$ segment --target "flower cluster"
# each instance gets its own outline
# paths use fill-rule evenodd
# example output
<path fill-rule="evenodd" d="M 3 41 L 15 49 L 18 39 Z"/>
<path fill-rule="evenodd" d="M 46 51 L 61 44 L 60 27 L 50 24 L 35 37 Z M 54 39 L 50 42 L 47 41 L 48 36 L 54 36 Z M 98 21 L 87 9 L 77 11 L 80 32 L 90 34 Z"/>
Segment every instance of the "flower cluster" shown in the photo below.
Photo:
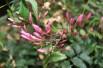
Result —
<path fill-rule="evenodd" d="M 58 46 L 60 49 L 60 46 L 62 50 L 63 49 L 62 47 L 64 46 L 65 42 L 69 41 L 67 39 L 66 40 L 64 36 L 66 36 L 66 37 L 71 35 L 72 34 L 75 36 L 77 36 L 79 32 L 74 32 L 74 30 L 76 27 L 77 26 L 81 29 L 91 16 L 92 14 L 93 13 L 89 13 L 86 17 L 87 18 L 83 19 L 84 15 L 85 14 L 80 14 L 76 20 L 75 22 L 75 18 L 71 17 L 70 16 L 68 12 L 66 12 L 66 18 L 69 23 L 70 29 L 69 27 L 70 31 L 68 32 L 66 28 L 63 27 L 62 31 L 58 30 L 57 34 L 53 32 L 51 26 L 52 28 L 53 21 L 50 21 L 47 25 L 43 26 L 44 28 L 43 30 L 40 25 L 33 23 L 33 20 L 32 15 L 30 12 L 29 19 L 27 20 L 23 19 L 25 18 L 19 17 L 19 19 L 20 21 L 15 20 L 11 18 L 9 18 L 7 19 L 11 22 L 13 22 L 17 23 L 21 21 L 25 21 L 28 22 L 29 26 L 31 26 L 34 30 L 34 32 L 32 34 L 27 31 L 27 29 L 26 25 L 19 25 L 10 23 L 7 25 L 11 25 L 13 27 L 18 28 L 20 29 L 21 37 L 25 39 L 34 43 L 34 45 L 38 46 L 37 51 L 41 53 L 49 53 L 56 49 Z M 43 48 L 47 42 L 51 43 L 52 41 L 52 48 L 50 49 L 45 49 Z M 87 38 L 88 34 L 84 34 L 81 38 L 83 39 Z M 102 17 L 99 25 L 98 28 L 101 28 L 102 20 L 103 22 L 103 17 Z M 48 13 L 48 12 L 49 11 L 45 12 L 43 17 L 42 19 L 46 17 Z M 41 18 L 41 14 L 39 14 L 38 16 L 38 20 L 39 22 Z M 91 29 L 93 32 L 93 25 Z M 59 35 L 59 38 L 54 37 L 56 36 L 58 37 Z"/>
<path fill-rule="evenodd" d="M 25 39 L 34 43 L 34 45 L 39 46 L 37 47 L 42 46 L 44 46 L 46 42 L 54 42 L 52 43 L 56 46 L 55 47 L 60 47 L 64 46 L 64 43 L 68 40 L 62 39 L 60 39 L 56 44 L 56 38 L 52 37 L 55 35 L 52 30 L 51 27 L 53 23 L 53 21 L 51 21 L 45 26 L 44 27 L 45 29 L 44 30 L 37 24 L 33 23 L 33 19 L 32 21 L 33 17 L 32 19 L 32 14 L 30 13 L 28 21 L 29 25 L 30 26 L 34 29 L 34 32 L 32 34 L 27 31 L 27 29 L 26 25 L 19 25 L 11 23 L 9 23 L 7 24 L 13 27 L 18 28 L 20 29 L 21 37 Z M 53 51 L 54 49 L 55 51 L 54 47 L 53 49 L 54 45 L 51 50 L 44 49 L 42 48 L 41 47 L 37 49 L 38 52 L 43 53 L 48 53 Z M 61 38 L 64 33 L 65 35 L 66 31 L 67 30 L 63 29 L 63 33 L 61 34 L 59 31 L 57 35 Z M 15 20 L 11 18 L 8 18 L 9 21 L 12 22 L 18 23 L 20 21 Z M 28 20 L 23 19 L 25 18 L 19 17 L 19 20 L 22 21 L 26 21 Z M 48 12 L 46 12 L 43 17 L 43 18 L 46 17 L 46 16 Z M 41 16 L 39 14 L 38 19 L 39 21 L 41 17 Z"/>

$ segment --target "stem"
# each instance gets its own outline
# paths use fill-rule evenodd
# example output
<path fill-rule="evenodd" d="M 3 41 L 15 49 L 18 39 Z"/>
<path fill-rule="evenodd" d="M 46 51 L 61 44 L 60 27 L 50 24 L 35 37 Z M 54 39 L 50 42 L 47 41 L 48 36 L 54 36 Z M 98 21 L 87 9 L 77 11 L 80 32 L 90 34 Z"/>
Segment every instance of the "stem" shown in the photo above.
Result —
<path fill-rule="evenodd" d="M 87 4 L 85 5 L 89 6 L 88 5 L 90 1 L 91 0 L 88 0 Z M 86 8 L 84 8 L 83 13 L 86 11 Z"/>
<path fill-rule="evenodd" d="M 3 44 L 0 40 L 0 44 L 3 49 L 4 45 Z"/>
<path fill-rule="evenodd" d="M 47 65 L 44 61 L 43 66 L 43 68 L 47 68 Z"/>

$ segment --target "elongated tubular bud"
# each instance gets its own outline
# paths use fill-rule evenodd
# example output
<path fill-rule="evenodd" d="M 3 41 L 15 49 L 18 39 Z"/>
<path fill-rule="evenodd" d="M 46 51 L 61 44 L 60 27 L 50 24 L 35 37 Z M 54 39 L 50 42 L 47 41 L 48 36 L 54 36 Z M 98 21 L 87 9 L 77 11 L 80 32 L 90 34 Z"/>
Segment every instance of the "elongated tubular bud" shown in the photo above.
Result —
<path fill-rule="evenodd" d="M 37 50 L 38 52 L 43 53 L 47 53 L 52 52 L 50 50 L 38 49 Z"/>
<path fill-rule="evenodd" d="M 39 34 L 44 34 L 44 32 L 38 25 L 34 24 L 32 24 L 32 27 L 36 30 L 34 31 L 41 33 Z"/>
<path fill-rule="evenodd" d="M 91 12 L 89 13 L 88 14 L 86 17 L 85 21 L 89 21 L 87 20 L 91 17 L 92 13 Z"/>
<path fill-rule="evenodd" d="M 48 15 L 48 11 L 47 10 L 44 14 L 43 18 L 44 18 Z"/>
<path fill-rule="evenodd" d="M 33 21 L 32 14 L 30 11 L 29 18 L 29 23 L 32 24 L 33 23 L 32 19 Z"/>
<path fill-rule="evenodd" d="M 74 18 L 71 18 L 70 20 L 70 24 L 71 26 L 74 22 Z"/>
<path fill-rule="evenodd" d="M 40 38 L 42 38 L 41 35 L 37 32 L 32 33 L 37 37 Z"/>
<path fill-rule="evenodd" d="M 9 25 L 15 28 L 22 28 L 22 26 L 18 25 L 16 25 L 8 23 L 8 25 Z"/>
<path fill-rule="evenodd" d="M 9 18 L 7 19 L 11 22 L 18 22 L 18 21 L 11 18 Z"/>
<path fill-rule="evenodd" d="M 79 15 L 79 16 L 76 21 L 78 26 L 82 26 L 81 25 L 83 18 L 84 14 L 83 14 Z"/>
<path fill-rule="evenodd" d="M 68 12 L 66 12 L 66 17 L 69 23 L 70 19 L 70 16 Z"/>

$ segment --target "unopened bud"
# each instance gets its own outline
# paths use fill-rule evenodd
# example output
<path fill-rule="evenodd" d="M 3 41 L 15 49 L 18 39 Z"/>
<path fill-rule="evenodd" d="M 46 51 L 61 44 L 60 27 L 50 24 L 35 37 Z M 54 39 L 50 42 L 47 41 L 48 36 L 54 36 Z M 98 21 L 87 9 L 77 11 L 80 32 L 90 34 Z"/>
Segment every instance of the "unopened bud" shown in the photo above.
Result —
<path fill-rule="evenodd" d="M 82 39 L 83 39 L 87 38 L 88 34 L 84 34 L 82 37 Z"/>

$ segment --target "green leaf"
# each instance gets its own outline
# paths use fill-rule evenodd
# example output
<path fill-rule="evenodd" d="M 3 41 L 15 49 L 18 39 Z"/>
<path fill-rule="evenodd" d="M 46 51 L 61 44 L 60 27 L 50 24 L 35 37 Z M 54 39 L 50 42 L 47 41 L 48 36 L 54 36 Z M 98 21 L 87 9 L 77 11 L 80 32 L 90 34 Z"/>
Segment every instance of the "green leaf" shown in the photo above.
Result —
<path fill-rule="evenodd" d="M 81 68 L 87 68 L 84 62 L 79 58 L 78 57 L 74 57 L 72 60 L 73 64 L 78 67 Z"/>
<path fill-rule="evenodd" d="M 69 63 L 71 62 L 65 61 L 61 63 L 62 68 L 72 68 L 72 65 Z"/>
<path fill-rule="evenodd" d="M 75 54 L 74 50 L 72 49 L 68 51 L 66 51 L 63 53 L 70 57 L 73 57 Z"/>
<path fill-rule="evenodd" d="M 29 11 L 26 6 L 25 4 L 25 0 L 21 0 L 20 5 L 19 11 L 19 15 L 24 18 L 27 19 L 29 18 Z"/>
<path fill-rule="evenodd" d="M 52 48 L 52 43 L 49 43 L 49 44 L 43 47 L 42 49 L 47 50 L 51 50 Z"/>
<path fill-rule="evenodd" d="M 6 36 L 6 32 L 0 30 L 0 45 L 1 45 L 5 42 Z"/>
<path fill-rule="evenodd" d="M 80 58 L 90 64 L 92 64 L 92 58 L 85 54 L 80 54 Z"/>
<path fill-rule="evenodd" d="M 38 16 L 38 9 L 37 2 L 34 0 L 25 0 L 31 3 L 34 14 L 37 20 Z"/>
<path fill-rule="evenodd" d="M 81 36 L 82 35 L 86 34 L 84 30 L 82 28 L 80 31 Z"/>
<path fill-rule="evenodd" d="M 53 52 L 50 54 L 50 58 L 49 62 L 55 62 L 63 60 L 67 58 L 66 55 L 58 52 Z"/>
<path fill-rule="evenodd" d="M 74 47 L 73 47 L 76 53 L 79 54 L 81 52 L 81 48 L 80 45 L 74 45 Z"/>

